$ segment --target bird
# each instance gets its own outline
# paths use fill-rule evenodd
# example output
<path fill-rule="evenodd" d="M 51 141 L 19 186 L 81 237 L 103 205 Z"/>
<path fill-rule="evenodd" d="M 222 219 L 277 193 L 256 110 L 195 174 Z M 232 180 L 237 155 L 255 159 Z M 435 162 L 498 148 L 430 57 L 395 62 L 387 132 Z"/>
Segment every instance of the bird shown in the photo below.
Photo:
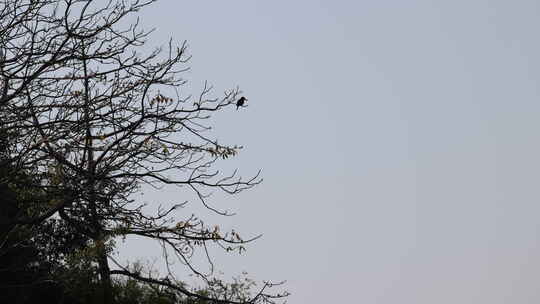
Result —
<path fill-rule="evenodd" d="M 245 103 L 245 101 L 249 100 L 243 96 L 239 98 L 236 104 L 237 105 L 237 109 L 238 111 L 239 107 L 243 107 Z"/>

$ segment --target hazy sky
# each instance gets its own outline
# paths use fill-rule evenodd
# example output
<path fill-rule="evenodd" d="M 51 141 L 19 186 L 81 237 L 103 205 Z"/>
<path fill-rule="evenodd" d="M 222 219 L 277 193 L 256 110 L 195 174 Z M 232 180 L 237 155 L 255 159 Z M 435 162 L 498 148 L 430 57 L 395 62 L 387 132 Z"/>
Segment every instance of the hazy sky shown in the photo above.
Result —
<path fill-rule="evenodd" d="M 215 118 L 215 135 L 222 141 L 246 146 L 240 156 L 224 165 L 227 169 L 237 167 L 247 176 L 263 168 L 264 183 L 254 190 L 214 202 L 239 214 L 224 221 L 212 219 L 243 231 L 245 235 L 264 233 L 264 237 L 251 246 L 246 255 L 217 257 L 218 267 L 231 276 L 247 270 L 254 279 L 288 280 L 286 287 L 292 294 L 287 303 L 467 304 L 540 303 L 540 160 L 540 37 L 540 1 L 312 1 L 176 1 L 162 1 L 142 13 L 142 25 L 157 28 L 149 45 L 165 42 L 170 36 L 178 41 L 187 40 L 192 57 L 188 88 L 196 94 L 205 79 L 215 85 L 217 93 L 240 84 L 250 105 L 238 112 L 231 109 Z M 151 256 L 156 251 L 141 243 L 133 243 L 125 253 L 131 256 Z M 182 197 L 183 192 L 160 192 L 162 199 Z"/>

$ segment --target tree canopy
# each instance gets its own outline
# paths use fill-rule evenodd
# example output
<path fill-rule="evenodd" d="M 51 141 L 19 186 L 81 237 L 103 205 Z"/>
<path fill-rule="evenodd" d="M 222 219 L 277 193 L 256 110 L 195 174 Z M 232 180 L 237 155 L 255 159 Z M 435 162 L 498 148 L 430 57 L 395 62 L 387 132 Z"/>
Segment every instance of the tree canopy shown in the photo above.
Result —
<path fill-rule="evenodd" d="M 236 231 L 222 232 L 217 225 L 209 225 L 194 215 L 178 217 L 178 211 L 187 201 L 182 201 L 151 214 L 136 197 L 143 185 L 175 191 L 190 190 L 204 207 L 223 216 L 231 215 L 212 204 L 209 194 L 216 189 L 232 196 L 260 184 L 259 172 L 245 179 L 235 171 L 224 174 L 217 169 L 220 160 L 236 156 L 242 147 L 220 143 L 211 131 L 211 118 L 214 113 L 228 109 L 238 109 L 237 103 L 246 100 L 237 87 L 218 97 L 207 83 L 199 94 L 185 93 L 186 82 L 181 76 L 188 68 L 187 42 L 175 45 L 172 39 L 165 46 L 151 49 L 145 43 L 151 31 L 141 29 L 137 21 L 128 23 L 140 10 L 158 1 L 32 0 L 28 1 L 0 0 L 0 130 L 3 134 L 2 154 L 4 167 L 17 174 L 3 172 L 6 195 L 17 207 L 2 214 L 3 239 L 13 229 L 24 227 L 50 259 L 59 263 L 56 268 L 60 277 L 62 267 L 85 270 L 81 272 L 98 285 L 100 303 L 117 303 L 120 299 L 118 285 L 126 292 L 132 284 L 148 286 L 149 290 L 165 290 L 175 299 L 221 303 L 265 303 L 287 295 L 267 292 L 274 284 L 266 282 L 254 293 L 246 293 L 252 284 L 224 283 L 194 266 L 192 259 L 195 252 L 208 253 L 208 246 L 219 246 L 227 252 L 242 251 L 246 243 L 254 239 L 244 239 Z M 170 272 L 162 276 L 145 275 L 135 267 L 112 258 L 110 254 L 115 247 L 115 238 L 135 235 L 157 242 L 162 246 L 167 265 L 173 257 L 186 265 L 187 269 L 208 284 L 200 289 L 189 287 Z M 54 242 L 39 242 L 42 235 L 48 235 Z"/>

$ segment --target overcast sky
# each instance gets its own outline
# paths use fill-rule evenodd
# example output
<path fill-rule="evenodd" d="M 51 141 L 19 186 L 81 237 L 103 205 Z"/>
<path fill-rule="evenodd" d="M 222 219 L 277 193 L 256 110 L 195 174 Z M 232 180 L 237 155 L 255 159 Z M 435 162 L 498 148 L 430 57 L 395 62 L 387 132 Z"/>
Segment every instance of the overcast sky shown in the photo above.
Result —
<path fill-rule="evenodd" d="M 237 228 L 245 235 L 264 234 L 243 256 L 217 256 L 218 267 L 231 277 L 247 270 L 253 279 L 287 280 L 286 289 L 292 293 L 287 303 L 467 304 L 540 303 L 540 184 L 540 37 L 540 1 L 318 1 L 314 0 L 276 1 L 176 1 L 162 1 L 142 13 L 142 25 L 157 28 L 149 45 L 165 42 L 170 36 L 179 42 L 187 39 L 192 57 L 186 88 L 196 93 L 205 79 L 216 86 L 216 93 L 240 85 L 250 106 L 237 112 L 232 109 L 215 118 L 215 136 L 222 142 L 245 145 L 241 155 L 224 165 L 226 170 L 238 167 L 245 177 L 262 168 L 264 183 L 252 191 L 214 201 L 216 205 L 237 212 L 238 216 L 223 221 L 205 214 L 210 220 Z M 135 241 L 124 253 L 130 257 L 155 255 L 151 247 Z M 164 200 L 182 197 L 183 191 L 163 191 L 159 196 Z"/>

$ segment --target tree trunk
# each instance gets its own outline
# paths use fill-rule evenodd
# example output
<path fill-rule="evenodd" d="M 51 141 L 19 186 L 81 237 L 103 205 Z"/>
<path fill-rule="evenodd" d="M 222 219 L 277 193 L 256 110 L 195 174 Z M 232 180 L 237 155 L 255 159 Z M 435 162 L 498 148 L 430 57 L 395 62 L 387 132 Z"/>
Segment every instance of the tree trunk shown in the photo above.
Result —
<path fill-rule="evenodd" d="M 111 282 L 110 270 L 105 249 L 101 240 L 99 240 L 98 260 L 98 264 L 101 282 L 103 300 L 102 304 L 113 304 L 112 281 Z"/>

